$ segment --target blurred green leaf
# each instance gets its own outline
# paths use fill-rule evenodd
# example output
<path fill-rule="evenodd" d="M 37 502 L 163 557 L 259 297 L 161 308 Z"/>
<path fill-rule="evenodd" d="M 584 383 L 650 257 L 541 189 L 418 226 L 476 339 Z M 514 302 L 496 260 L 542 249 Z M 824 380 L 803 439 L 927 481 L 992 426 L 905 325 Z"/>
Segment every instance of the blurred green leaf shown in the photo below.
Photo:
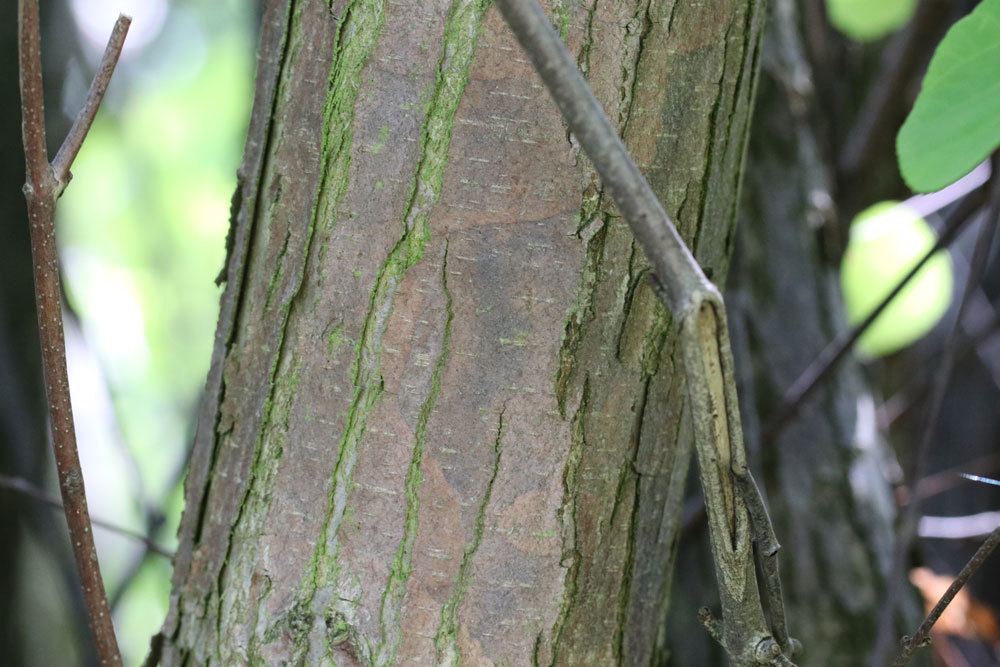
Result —
<path fill-rule="evenodd" d="M 854 325 L 865 319 L 916 263 L 935 244 L 935 234 L 927 222 L 911 209 L 895 202 L 881 202 L 860 213 L 852 223 L 849 242 L 841 266 L 841 282 L 849 323 Z M 952 298 L 953 275 L 950 259 L 945 252 L 939 252 L 929 261 L 865 332 L 857 344 L 861 353 L 869 357 L 884 356 L 911 344 L 932 329 L 948 309 Z"/>
<path fill-rule="evenodd" d="M 920 93 L 897 138 L 897 151 L 902 175 L 913 191 L 924 192 L 939 190 L 965 175 L 1000 145 L 1000 0 L 983 0 L 972 13 L 955 24 L 938 47 L 932 59 Z"/>
<path fill-rule="evenodd" d="M 832 24 L 839 30 L 851 38 L 861 41 L 869 41 L 878 39 L 902 27 L 912 16 L 917 0 L 827 0 L 827 13 Z"/>

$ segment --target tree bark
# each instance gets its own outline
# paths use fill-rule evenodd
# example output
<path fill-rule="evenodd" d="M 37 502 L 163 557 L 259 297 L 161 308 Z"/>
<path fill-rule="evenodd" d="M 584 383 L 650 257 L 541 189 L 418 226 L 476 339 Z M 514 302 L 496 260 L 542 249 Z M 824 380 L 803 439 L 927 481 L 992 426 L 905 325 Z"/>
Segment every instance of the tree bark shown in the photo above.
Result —
<path fill-rule="evenodd" d="M 485 1 L 271 0 L 265 3 L 254 109 L 236 197 L 220 323 L 189 477 L 170 610 L 161 635 L 162 663 L 457 664 L 646 664 L 659 659 L 691 442 L 681 370 L 674 358 L 675 329 L 649 287 L 647 264 L 498 13 Z M 702 266 L 719 282 L 727 271 L 763 16 L 756 0 L 562 2 L 546 7 Z"/>

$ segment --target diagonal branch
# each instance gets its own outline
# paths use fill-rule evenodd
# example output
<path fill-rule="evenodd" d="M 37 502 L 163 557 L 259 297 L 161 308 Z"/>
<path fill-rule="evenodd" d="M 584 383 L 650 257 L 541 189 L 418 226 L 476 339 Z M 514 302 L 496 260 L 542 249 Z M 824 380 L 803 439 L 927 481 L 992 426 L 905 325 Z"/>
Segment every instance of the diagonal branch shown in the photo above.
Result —
<path fill-rule="evenodd" d="M 0 488 L 14 492 L 53 508 L 61 510 L 65 510 L 63 503 L 23 478 L 9 476 L 0 474 Z M 149 552 L 167 558 L 172 558 L 172 553 L 157 543 L 148 535 L 93 516 L 92 522 L 95 527 L 99 527 L 116 534 L 142 543 Z"/>
<path fill-rule="evenodd" d="M 903 638 L 901 651 L 893 663 L 893 667 L 902 667 L 908 664 L 915 650 L 929 643 L 930 632 L 934 625 L 957 594 L 1000 544 L 1000 526 L 992 532 L 967 563 L 917 629 L 913 636 Z"/>
<path fill-rule="evenodd" d="M 97 70 L 88 92 L 86 100 L 52 163 L 52 168 L 58 184 L 59 193 L 71 179 L 70 169 L 92 125 L 116 67 L 132 20 L 129 16 L 119 15 L 111 34 Z"/>
<path fill-rule="evenodd" d="M 529 56 L 570 128 L 590 158 L 615 204 L 635 234 L 668 298 L 667 306 L 679 317 L 689 304 L 695 291 L 717 292 L 708 280 L 610 123 L 573 60 L 536 1 L 528 0 L 508 0 L 496 3 L 511 29 Z"/>
<path fill-rule="evenodd" d="M 61 288 L 55 234 L 55 204 L 64 184 L 49 165 L 45 137 L 38 0 L 19 0 L 19 54 L 23 136 L 27 178 L 25 188 L 31 240 L 38 328 L 54 455 L 65 514 L 96 649 L 102 665 L 118 666 L 122 663 L 96 551 L 75 434 L 67 371 L 62 315 Z M 102 70 L 92 91 L 97 91 L 88 102 L 94 108 L 81 114 L 61 155 L 60 168 L 67 170 L 86 134 L 107 84 L 111 72 Z M 120 44 L 129 23 L 120 19 L 113 37 Z M 116 50 L 108 47 L 113 56 L 109 62 L 112 70 L 121 45 Z"/>

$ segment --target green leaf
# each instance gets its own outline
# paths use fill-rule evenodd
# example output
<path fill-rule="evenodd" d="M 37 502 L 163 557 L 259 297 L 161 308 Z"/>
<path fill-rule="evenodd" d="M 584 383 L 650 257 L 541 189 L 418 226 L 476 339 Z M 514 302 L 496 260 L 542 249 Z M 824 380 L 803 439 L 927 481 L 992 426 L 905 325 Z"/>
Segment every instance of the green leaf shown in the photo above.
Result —
<path fill-rule="evenodd" d="M 952 183 L 970 171 L 1000 145 L 1000 0 L 983 0 L 972 13 L 958 22 L 950 29 L 933 56 L 920 93 L 897 138 L 897 151 L 902 177 L 914 191 L 925 192 L 938 190 Z"/>
<path fill-rule="evenodd" d="M 827 0 L 827 13 L 832 24 L 840 31 L 852 38 L 861 41 L 868 41 L 880 38 L 902 27 L 912 15 L 916 5 L 916 0 Z"/>

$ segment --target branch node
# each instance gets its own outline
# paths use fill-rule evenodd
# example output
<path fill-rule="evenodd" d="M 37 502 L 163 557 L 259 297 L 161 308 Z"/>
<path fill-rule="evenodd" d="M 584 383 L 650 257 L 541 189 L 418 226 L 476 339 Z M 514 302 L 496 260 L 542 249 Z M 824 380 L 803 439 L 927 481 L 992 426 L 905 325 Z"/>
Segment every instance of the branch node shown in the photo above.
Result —
<path fill-rule="evenodd" d="M 766 637 L 759 642 L 755 648 L 754 653 L 754 658 L 757 663 L 764 665 L 773 664 L 776 659 L 783 653 L 778 643 L 771 637 Z"/>
<path fill-rule="evenodd" d="M 117 22 L 84 107 L 54 161 L 50 164 L 46 147 L 40 42 L 41 38 L 38 0 L 18 0 L 19 60 L 23 141 L 27 179 L 24 188 L 29 216 L 39 333 L 53 449 L 65 514 L 96 650 L 102 665 L 120 666 L 122 662 L 96 552 L 73 424 L 61 310 L 61 287 L 55 243 L 55 203 L 68 178 L 69 168 L 87 134 L 117 62 L 130 20 L 123 16 Z"/>

